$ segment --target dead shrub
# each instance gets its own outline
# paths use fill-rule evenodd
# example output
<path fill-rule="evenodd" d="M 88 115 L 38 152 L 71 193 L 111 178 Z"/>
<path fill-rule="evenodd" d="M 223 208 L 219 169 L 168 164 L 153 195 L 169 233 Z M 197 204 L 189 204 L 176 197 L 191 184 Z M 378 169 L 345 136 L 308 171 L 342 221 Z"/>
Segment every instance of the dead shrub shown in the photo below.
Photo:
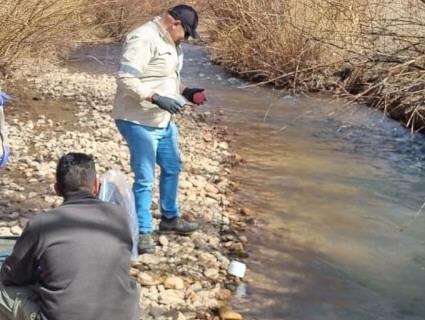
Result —
<path fill-rule="evenodd" d="M 367 103 L 383 110 L 392 116 L 402 120 L 413 129 L 421 130 L 425 123 L 424 81 L 425 77 L 425 3 L 420 0 L 239 0 L 224 0 L 218 3 L 210 1 L 209 9 L 213 14 L 213 22 L 211 26 L 211 45 L 217 61 L 233 71 L 250 79 L 296 91 L 302 90 L 307 91 L 326 90 L 345 95 L 353 101 Z"/>
<path fill-rule="evenodd" d="M 53 52 L 75 39 L 80 31 L 80 23 L 82 16 L 83 9 L 87 3 L 87 0 L 0 0 L 0 67 L 4 67 L 8 65 L 20 56 L 25 54 L 36 55 L 44 54 L 48 52 Z"/>
<path fill-rule="evenodd" d="M 95 5 L 95 10 L 91 10 L 94 16 L 95 25 L 101 30 L 102 37 L 119 39 L 123 37 L 129 30 L 151 18 L 151 17 L 162 13 L 167 8 L 179 2 L 174 0 L 142 1 L 144 0 L 110 0 L 108 1 L 102 1 Z"/>
<path fill-rule="evenodd" d="M 180 2 L 175 0 L 160 0 L 156 1 L 138 0 L 0 0 L 0 74 L 5 73 L 7 68 L 18 58 L 24 56 L 40 56 L 47 59 L 60 53 L 65 54 L 77 42 L 91 43 L 101 41 L 117 41 L 133 27 L 142 23 L 153 16 L 162 13 L 165 9 Z M 196 6 L 198 1 L 188 1 Z"/>

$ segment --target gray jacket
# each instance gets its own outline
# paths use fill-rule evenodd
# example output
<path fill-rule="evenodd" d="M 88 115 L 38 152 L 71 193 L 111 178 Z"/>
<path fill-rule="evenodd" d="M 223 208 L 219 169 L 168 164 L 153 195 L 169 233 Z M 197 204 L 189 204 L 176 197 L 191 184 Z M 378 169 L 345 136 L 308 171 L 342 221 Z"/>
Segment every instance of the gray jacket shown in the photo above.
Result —
<path fill-rule="evenodd" d="M 121 207 L 98 200 L 87 192 L 77 192 L 70 197 L 58 208 L 37 216 L 30 221 L 15 246 L 11 256 L 7 258 L 1 269 L 1 279 L 4 285 L 25 286 L 32 286 L 38 297 L 43 319 L 54 320 L 100 320 L 123 319 L 134 320 L 138 319 L 138 294 L 136 284 L 129 276 L 129 267 L 132 242 L 127 215 Z"/>

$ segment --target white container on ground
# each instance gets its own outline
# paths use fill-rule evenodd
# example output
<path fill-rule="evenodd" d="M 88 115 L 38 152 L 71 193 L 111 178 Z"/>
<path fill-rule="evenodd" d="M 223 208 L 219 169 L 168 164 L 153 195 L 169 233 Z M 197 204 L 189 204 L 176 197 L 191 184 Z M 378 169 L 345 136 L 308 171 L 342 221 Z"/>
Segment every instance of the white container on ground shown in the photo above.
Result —
<path fill-rule="evenodd" d="M 246 270 L 246 265 L 243 263 L 233 260 L 230 264 L 228 269 L 228 273 L 237 277 L 242 278 L 244 277 Z"/>

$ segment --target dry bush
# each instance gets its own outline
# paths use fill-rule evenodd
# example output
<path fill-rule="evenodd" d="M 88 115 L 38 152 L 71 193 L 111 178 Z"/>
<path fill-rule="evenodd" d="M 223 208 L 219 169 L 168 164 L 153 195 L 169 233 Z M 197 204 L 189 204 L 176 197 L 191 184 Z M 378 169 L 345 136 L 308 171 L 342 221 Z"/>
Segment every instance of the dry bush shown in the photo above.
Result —
<path fill-rule="evenodd" d="M 213 37 L 217 58 L 236 71 L 267 79 L 273 83 L 284 86 L 290 85 L 296 88 L 303 83 L 293 81 L 299 71 L 316 67 L 318 63 L 327 63 L 336 62 L 337 58 L 327 56 L 328 50 L 317 39 L 331 39 L 338 43 L 342 41 L 356 41 L 352 39 L 348 39 L 350 31 L 355 28 L 356 20 L 352 13 L 336 7 L 329 2 L 265 0 L 261 1 L 249 0 L 226 0 L 218 5 L 212 4 L 211 8 L 215 14 L 216 26 L 213 32 Z M 339 36 L 334 39 L 338 27 L 341 31 Z"/>
<path fill-rule="evenodd" d="M 327 90 L 348 96 L 354 101 L 364 102 L 383 109 L 394 117 L 401 119 L 410 127 L 420 130 L 425 123 L 424 81 L 425 77 L 425 3 L 421 0 L 224 0 L 219 3 L 210 1 L 210 9 L 213 13 L 214 21 L 211 25 L 213 41 L 211 45 L 218 61 L 230 69 L 248 78 L 288 89 L 312 91 L 319 90 Z"/>
<path fill-rule="evenodd" d="M 0 0 L 0 67 L 4 67 L 8 65 L 20 56 L 26 54 L 39 55 L 54 51 L 68 43 L 78 35 L 80 31 L 81 16 L 83 9 L 86 5 L 88 0 Z"/>
<path fill-rule="evenodd" d="M 103 1 L 97 0 L 97 4 L 92 5 L 96 8 L 91 10 L 94 15 L 94 23 L 99 29 L 102 37 L 120 39 L 133 28 L 143 23 L 154 16 L 163 14 L 165 10 L 177 4 L 183 3 L 191 4 L 197 8 L 201 7 L 203 1 L 195 0 L 190 1 L 168 0 L 146 1 L 148 0 L 105 0 Z"/>
<path fill-rule="evenodd" d="M 179 1 L 173 0 L 145 1 L 138 0 L 111 0 L 96 4 L 96 8 L 93 12 L 95 19 L 95 23 L 101 30 L 103 37 L 119 39 L 131 29 L 149 19 L 153 16 L 160 14 L 167 8 L 178 2 Z"/>
<path fill-rule="evenodd" d="M 18 58 L 24 56 L 40 56 L 44 58 L 49 58 L 59 53 L 66 54 L 71 47 L 76 43 L 120 40 L 123 35 L 136 25 L 143 23 L 146 19 L 161 13 L 168 8 L 180 1 L 173 0 L 160 0 L 156 1 L 138 0 L 0 0 L 0 73 L 6 73 L 6 69 Z M 197 4 L 197 1 L 190 1 L 187 3 Z"/>

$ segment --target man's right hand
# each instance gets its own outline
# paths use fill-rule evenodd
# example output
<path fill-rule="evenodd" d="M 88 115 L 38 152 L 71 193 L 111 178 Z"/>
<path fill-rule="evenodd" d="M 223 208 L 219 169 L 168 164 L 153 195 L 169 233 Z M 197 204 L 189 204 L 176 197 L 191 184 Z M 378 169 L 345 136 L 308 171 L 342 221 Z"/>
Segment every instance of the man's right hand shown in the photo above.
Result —
<path fill-rule="evenodd" d="M 174 99 L 163 96 L 157 94 L 153 94 L 151 99 L 153 104 L 155 104 L 160 108 L 172 114 L 174 114 L 181 111 L 182 106 L 179 102 Z"/>

